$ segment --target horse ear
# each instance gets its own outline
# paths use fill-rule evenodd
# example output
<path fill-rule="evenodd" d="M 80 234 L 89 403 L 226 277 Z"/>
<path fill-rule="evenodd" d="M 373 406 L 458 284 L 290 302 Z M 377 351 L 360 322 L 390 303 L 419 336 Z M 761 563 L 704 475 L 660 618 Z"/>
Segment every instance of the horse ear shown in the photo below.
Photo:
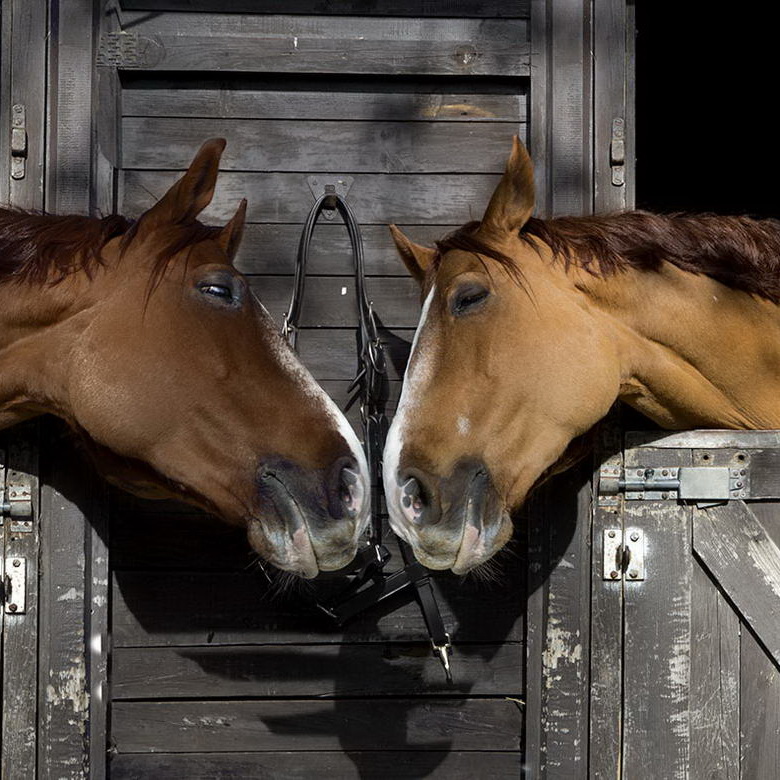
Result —
<path fill-rule="evenodd" d="M 236 212 L 229 222 L 224 226 L 217 237 L 217 242 L 223 249 L 232 263 L 243 235 L 247 205 L 247 200 L 243 198 Z"/>
<path fill-rule="evenodd" d="M 403 234 L 395 225 L 391 224 L 389 228 L 396 247 L 406 267 L 412 276 L 422 285 L 426 272 L 436 254 L 435 250 L 416 244 Z"/>
<path fill-rule="evenodd" d="M 141 224 L 148 227 L 166 224 L 185 224 L 193 222 L 201 211 L 207 207 L 213 198 L 221 155 L 227 143 L 221 138 L 207 140 L 200 148 L 185 174 L 176 182 L 160 200 L 141 217 Z"/>
<path fill-rule="evenodd" d="M 527 151 L 517 136 L 514 136 L 512 150 L 503 176 L 492 196 L 482 220 L 482 225 L 490 231 L 502 233 L 514 233 L 520 230 L 530 217 L 534 209 L 535 193 L 533 164 Z"/>

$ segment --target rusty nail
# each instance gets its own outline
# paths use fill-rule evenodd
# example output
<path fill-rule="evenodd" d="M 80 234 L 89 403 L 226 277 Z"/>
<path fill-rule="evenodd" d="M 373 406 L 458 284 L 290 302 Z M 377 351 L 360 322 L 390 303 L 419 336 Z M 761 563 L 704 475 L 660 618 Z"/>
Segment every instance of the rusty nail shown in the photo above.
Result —
<path fill-rule="evenodd" d="M 613 570 L 613 571 L 610 572 L 610 576 L 613 580 L 614 579 L 618 578 L 619 574 L 618 572 Z"/>
<path fill-rule="evenodd" d="M 13 565 L 14 567 L 18 567 L 21 565 L 21 561 L 18 559 L 14 559 L 13 561 Z"/>
<path fill-rule="evenodd" d="M 15 603 L 11 603 L 8 607 L 9 612 L 13 612 L 12 613 L 16 612 L 18 608 L 16 604 Z"/>

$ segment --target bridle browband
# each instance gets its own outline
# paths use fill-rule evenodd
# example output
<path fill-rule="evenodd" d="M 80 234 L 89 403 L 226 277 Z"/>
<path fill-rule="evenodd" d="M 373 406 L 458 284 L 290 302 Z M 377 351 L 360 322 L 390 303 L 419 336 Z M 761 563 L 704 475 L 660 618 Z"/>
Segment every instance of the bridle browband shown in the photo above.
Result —
<path fill-rule="evenodd" d="M 364 446 L 372 488 L 371 514 L 367 543 L 358 553 L 352 565 L 348 583 L 336 598 L 326 603 L 318 602 L 318 606 L 340 625 L 367 609 L 406 589 L 411 589 L 420 605 L 434 652 L 442 663 L 448 682 L 452 682 L 450 663 L 451 640 L 445 629 L 428 571 L 416 560 L 405 541 L 398 539 L 405 568 L 387 575 L 384 570 L 392 555 L 382 542 L 381 463 L 388 423 L 384 412 L 387 384 L 386 360 L 371 302 L 366 294 L 363 244 L 359 225 L 348 203 L 335 189 L 335 185 L 325 185 L 325 192 L 317 198 L 305 221 L 298 247 L 293 291 L 288 310 L 283 319 L 282 334 L 296 350 L 309 251 L 315 226 L 323 210 L 335 210 L 341 215 L 349 235 L 353 260 L 357 307 L 359 320 L 357 345 L 358 365 L 357 372 L 348 392 L 359 391 L 349 406 L 358 398 L 364 437 Z"/>

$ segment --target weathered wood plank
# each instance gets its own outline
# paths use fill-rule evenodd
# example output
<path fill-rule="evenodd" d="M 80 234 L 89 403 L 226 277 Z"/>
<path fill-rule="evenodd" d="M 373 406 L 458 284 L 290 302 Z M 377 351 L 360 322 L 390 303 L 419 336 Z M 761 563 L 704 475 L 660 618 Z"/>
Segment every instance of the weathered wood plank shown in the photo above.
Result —
<path fill-rule="evenodd" d="M 305 83 L 307 88 L 293 89 L 280 87 L 278 76 L 273 83 L 256 88 L 225 80 L 210 85 L 206 76 L 194 86 L 186 82 L 168 82 L 135 80 L 123 91 L 123 111 L 125 116 L 168 117 L 220 117 L 224 118 L 318 120 L 369 120 L 373 121 L 402 120 L 433 122 L 504 122 L 525 123 L 527 98 L 520 86 L 515 86 L 515 94 L 498 94 L 444 91 L 438 84 L 432 93 L 425 92 L 425 84 L 412 91 L 402 91 L 402 85 L 395 85 L 396 91 L 371 92 L 365 83 L 345 92 L 343 80 L 325 85 L 320 91 L 312 91 L 310 77 Z"/>
<path fill-rule="evenodd" d="M 2 741 L 1 773 L 3 777 L 15 777 L 21 768 L 22 773 L 34 772 L 40 739 L 37 727 L 38 661 L 37 651 L 40 602 L 38 589 L 41 513 L 45 508 L 39 500 L 39 433 L 37 423 L 33 422 L 15 427 L 7 440 L 4 492 L 13 484 L 18 485 L 20 481 L 29 481 L 33 506 L 33 518 L 14 528 L 10 517 L 0 526 L 4 560 L 12 569 L 15 561 L 23 562 L 27 571 L 23 595 L 5 585 L 0 614 L 2 621 L 2 685 L 0 689 L 2 708 Z M 15 597 L 24 595 L 25 611 L 14 612 Z M 5 570 L 4 579 L 11 572 Z M 0 573 L 4 567 L 0 562 Z"/>
<path fill-rule="evenodd" d="M 776 662 L 780 664 L 780 550 L 768 536 L 756 517 L 743 502 L 731 502 L 727 505 L 694 512 L 694 550 L 737 609 L 741 618 L 751 626 Z"/>
<path fill-rule="evenodd" d="M 350 15 L 427 17 L 432 16 L 457 17 L 526 17 L 529 12 L 529 0 L 445 0 L 385 0 L 380 4 L 367 3 L 363 0 L 288 0 L 284 6 L 286 13 L 293 14 Z M 255 13 L 258 7 L 256 0 L 232 0 L 228 10 L 220 0 L 122 0 L 121 6 L 129 10 L 164 11 L 210 11 L 223 13 L 227 10 L 233 13 Z"/>
<path fill-rule="evenodd" d="M 356 327 L 358 322 L 354 276 L 318 276 L 308 275 L 300 319 L 301 327 L 333 328 Z M 389 328 L 415 328 L 419 319 L 419 285 L 410 277 L 366 278 L 366 291 L 383 325 Z M 250 286 L 277 322 L 281 322 L 284 314 L 288 308 L 293 286 L 293 277 L 261 276 L 250 278 Z"/>
<path fill-rule="evenodd" d="M 506 700 L 465 700 L 461 699 L 424 701 L 418 699 L 311 701 L 117 702 L 112 709 L 113 739 L 119 753 L 236 752 L 294 749 L 301 751 L 318 750 L 492 750 L 518 751 L 522 727 L 522 715 L 516 703 Z"/>
<path fill-rule="evenodd" d="M 291 172 L 321 168 L 341 170 L 353 173 L 503 173 L 513 133 L 518 132 L 518 123 L 462 123 L 351 121 L 346 119 L 336 122 L 192 118 L 131 118 L 123 119 L 123 148 L 122 167 L 129 169 L 174 170 L 186 168 L 192 157 L 190 150 L 196 148 L 207 138 L 219 136 L 227 139 L 227 147 L 220 161 L 221 169 L 227 171 L 253 170 Z"/>
<path fill-rule="evenodd" d="M 412 641 L 423 639 L 427 634 L 420 609 L 408 593 L 357 617 L 341 628 L 316 608 L 315 599 L 343 586 L 342 580 L 316 585 L 296 598 L 275 593 L 260 574 L 251 571 L 229 572 L 124 571 L 115 573 L 112 618 L 112 641 L 115 648 L 132 647 L 218 645 L 261 642 L 265 644 Z M 508 572 L 503 587 L 491 589 L 465 585 L 451 575 L 436 575 L 435 586 L 442 615 L 452 637 L 458 642 L 491 643 L 522 641 L 523 621 L 521 605 L 522 585 L 519 572 Z M 398 568 L 400 559 L 396 553 L 389 571 Z M 183 517 L 174 527 L 181 529 L 188 521 Z M 202 537 L 211 548 L 218 542 Z M 486 600 L 490 602 L 489 614 L 484 609 Z M 139 523 L 142 530 L 151 523 Z"/>
<path fill-rule="evenodd" d="M 236 260 L 237 268 L 246 274 L 293 274 L 302 225 L 272 225 L 248 224 Z M 308 273 L 312 275 L 340 274 L 347 275 L 354 273 L 350 242 L 345 226 L 337 220 L 332 223 L 320 218 L 314 231 L 309 256 Z M 361 227 L 364 249 L 365 272 L 367 276 L 398 276 L 407 277 L 408 273 L 395 248 L 387 225 L 367 225 Z M 414 242 L 429 246 L 452 230 L 452 226 L 436 225 L 401 227 Z"/>
<path fill-rule="evenodd" d="M 742 778 L 775 778 L 780 762 L 780 672 L 748 629 L 744 627 L 741 634 L 740 724 L 740 769 Z"/>
<path fill-rule="evenodd" d="M 423 778 L 466 778 L 471 777 L 494 778 L 521 777 L 523 769 L 522 754 L 518 752 L 462 751 L 346 751 L 278 752 L 231 754 L 209 753 L 175 754 L 120 754 L 111 761 L 111 777 L 115 780 L 182 780 L 210 780 L 229 777 L 233 780 L 299 780 L 312 777 L 332 777 L 341 780 L 409 780 Z"/>
<path fill-rule="evenodd" d="M 458 226 L 472 219 L 480 218 L 500 178 L 496 175 L 478 174 L 356 174 L 349 195 L 349 202 L 360 224 L 430 224 Z M 307 181 L 308 174 L 225 172 L 220 177 L 214 202 L 203 212 L 202 220 L 207 223 L 227 222 L 233 215 L 241 199 L 248 198 L 248 220 L 252 222 L 301 224 L 312 205 L 312 196 Z M 122 195 L 120 211 L 135 218 L 158 201 L 178 178 L 177 173 L 150 171 L 123 171 L 122 176 Z"/>
<path fill-rule="evenodd" d="M 666 502 L 626 501 L 624 512 L 624 529 L 629 533 L 634 527 L 645 532 L 645 549 L 653 553 L 647 557 L 646 580 L 635 582 L 628 579 L 624 582 L 624 705 L 622 766 L 624 778 L 645 778 L 647 768 L 663 757 L 663 773 L 666 778 L 687 778 L 690 764 L 691 596 L 692 568 L 691 541 L 691 508 Z M 625 468 L 690 465 L 692 459 L 689 451 L 643 449 L 625 452 Z"/>
<path fill-rule="evenodd" d="M 457 645 L 454 651 L 453 662 L 457 669 L 457 681 L 454 688 L 446 683 L 440 663 L 431 653 L 429 641 L 411 644 L 391 643 L 349 644 L 344 645 L 192 647 L 178 648 L 115 648 L 112 657 L 112 689 L 114 700 L 124 699 L 268 697 L 292 696 L 296 697 L 373 696 L 379 691 L 386 695 L 407 696 L 450 696 L 456 691 L 477 695 L 522 696 L 522 645 L 515 643 L 496 645 Z"/>
<path fill-rule="evenodd" d="M 410 19 L 348 17 L 349 21 L 318 16 L 300 16 L 291 21 L 289 16 L 222 14 L 128 14 L 122 18 L 124 30 L 130 35 L 140 37 L 134 52 L 120 59 L 119 68 L 173 71 L 223 71 L 301 73 L 410 74 L 529 76 L 529 46 L 526 20 Z"/>
<path fill-rule="evenodd" d="M 692 628 L 690 698 L 690 777 L 696 779 L 720 778 L 735 780 L 740 777 L 739 766 L 740 651 L 739 620 L 725 599 L 700 566 L 694 564 L 692 584 Z"/>

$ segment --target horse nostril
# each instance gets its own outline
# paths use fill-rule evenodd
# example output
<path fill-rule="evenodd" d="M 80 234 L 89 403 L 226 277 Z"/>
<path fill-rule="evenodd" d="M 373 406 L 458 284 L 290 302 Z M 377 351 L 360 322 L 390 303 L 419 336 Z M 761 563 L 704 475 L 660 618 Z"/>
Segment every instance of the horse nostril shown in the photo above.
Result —
<path fill-rule="evenodd" d="M 427 502 L 425 492 L 420 482 L 414 477 L 410 477 L 401 485 L 401 505 L 402 511 L 405 517 L 412 522 L 418 523 L 422 522 Z"/>
<path fill-rule="evenodd" d="M 359 472 L 348 466 L 344 466 L 339 473 L 339 497 L 348 514 L 353 517 L 359 515 L 362 508 L 365 496 L 365 489 Z"/>

